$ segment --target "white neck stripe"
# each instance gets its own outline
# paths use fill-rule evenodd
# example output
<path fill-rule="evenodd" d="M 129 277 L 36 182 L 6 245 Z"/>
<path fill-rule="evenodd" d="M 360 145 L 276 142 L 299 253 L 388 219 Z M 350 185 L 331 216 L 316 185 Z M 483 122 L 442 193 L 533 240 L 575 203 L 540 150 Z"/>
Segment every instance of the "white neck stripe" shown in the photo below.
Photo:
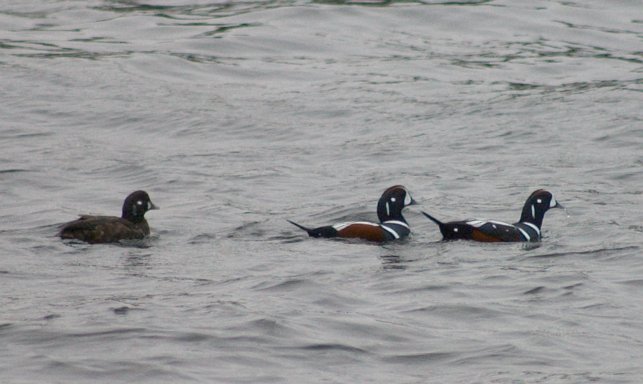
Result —
<path fill-rule="evenodd" d="M 535 230 L 538 235 L 540 236 L 540 230 L 535 224 L 527 222 L 523 222 L 522 224 L 524 224 L 530 227 Z"/>
<path fill-rule="evenodd" d="M 530 237 L 527 233 L 526 231 L 519 227 L 516 227 L 521 233 L 526 240 L 526 241 L 530 241 Z"/>
<path fill-rule="evenodd" d="M 382 228 L 394 236 L 395 239 L 399 239 L 400 237 L 398 233 L 394 230 L 393 229 L 388 227 L 384 225 L 381 225 L 381 229 Z"/>
<path fill-rule="evenodd" d="M 402 226 L 408 229 L 410 229 L 407 223 L 401 221 L 395 220 L 390 220 L 382 223 L 383 224 L 393 224 Z"/>

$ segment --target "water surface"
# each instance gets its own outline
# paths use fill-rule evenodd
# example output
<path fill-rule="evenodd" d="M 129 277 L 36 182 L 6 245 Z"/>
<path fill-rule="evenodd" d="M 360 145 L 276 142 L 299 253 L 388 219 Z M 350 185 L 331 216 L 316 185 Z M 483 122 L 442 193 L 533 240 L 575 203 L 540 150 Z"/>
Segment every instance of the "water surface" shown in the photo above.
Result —
<path fill-rule="evenodd" d="M 36 1 L 0 2 L 0 192 L 4 203 L 0 210 L 0 342 L 0 380 L 4 383 L 80 382 L 363 383 L 640 383 L 643 379 L 643 226 L 642 21 L 640 1 L 467 1 L 455 2 L 421 1 Z M 439 230 L 418 212 L 421 208 L 444 220 L 476 217 L 515 221 L 528 194 L 543 186 L 569 210 L 548 212 L 543 228 L 545 237 L 539 246 L 440 242 Z M 284 219 L 319 226 L 349 219 L 375 219 L 375 206 L 381 191 L 394 184 L 405 184 L 422 205 L 405 213 L 414 233 L 408 241 L 386 245 L 309 239 Z M 144 188 L 161 209 L 147 214 L 154 235 L 136 245 L 67 245 L 55 237 L 57 225 L 81 213 L 118 214 L 125 195 Z"/>

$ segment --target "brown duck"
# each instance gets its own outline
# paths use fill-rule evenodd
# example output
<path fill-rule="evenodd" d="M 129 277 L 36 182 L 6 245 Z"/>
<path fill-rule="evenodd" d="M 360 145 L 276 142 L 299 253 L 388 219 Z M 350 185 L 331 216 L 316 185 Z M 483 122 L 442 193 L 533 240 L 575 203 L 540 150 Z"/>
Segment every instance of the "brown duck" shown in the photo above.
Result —
<path fill-rule="evenodd" d="M 149 226 L 144 217 L 145 213 L 150 210 L 159 209 L 151 201 L 149 195 L 144 191 L 135 191 L 126 198 L 123 205 L 121 217 L 109 216 L 99 216 L 81 215 L 79 219 L 67 223 L 62 226 L 59 235 L 62 239 L 71 239 L 83 241 L 89 243 L 108 243 L 117 242 L 122 240 L 141 239 L 150 234 Z"/>

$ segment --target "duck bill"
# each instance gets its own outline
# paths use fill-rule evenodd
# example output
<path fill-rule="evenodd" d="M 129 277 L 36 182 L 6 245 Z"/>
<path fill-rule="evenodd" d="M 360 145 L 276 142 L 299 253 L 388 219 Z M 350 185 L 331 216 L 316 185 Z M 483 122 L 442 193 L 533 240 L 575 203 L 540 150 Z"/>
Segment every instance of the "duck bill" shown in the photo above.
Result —
<path fill-rule="evenodd" d="M 549 208 L 559 208 L 564 209 L 564 208 L 552 195 L 551 200 L 549 206 Z"/>
<path fill-rule="evenodd" d="M 160 207 L 154 204 L 150 201 L 149 200 L 149 205 L 148 210 L 159 210 L 160 208 Z"/>

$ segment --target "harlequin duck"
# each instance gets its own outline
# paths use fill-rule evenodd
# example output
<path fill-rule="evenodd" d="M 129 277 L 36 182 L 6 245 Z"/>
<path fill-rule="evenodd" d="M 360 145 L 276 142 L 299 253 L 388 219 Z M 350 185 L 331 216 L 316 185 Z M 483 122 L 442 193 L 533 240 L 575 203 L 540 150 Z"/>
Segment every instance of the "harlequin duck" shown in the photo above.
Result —
<path fill-rule="evenodd" d="M 541 228 L 543 219 L 546 212 L 551 208 L 563 208 L 563 206 L 557 202 L 551 193 L 542 189 L 533 192 L 525 202 L 520 219 L 517 223 L 509 224 L 503 222 L 488 220 L 479 220 L 473 219 L 443 223 L 425 212 L 422 212 L 425 216 L 437 224 L 445 240 L 465 239 L 486 242 L 533 242 L 541 240 Z"/>
<path fill-rule="evenodd" d="M 306 231 L 312 237 L 316 237 L 331 238 L 335 237 L 346 238 L 357 238 L 369 241 L 378 242 L 383 242 L 406 238 L 410 233 L 410 228 L 403 216 L 402 211 L 405 207 L 416 203 L 412 198 L 409 192 L 404 186 L 397 185 L 391 187 L 384 191 L 378 202 L 377 212 L 380 223 L 364 222 L 349 222 L 341 223 L 330 226 L 325 226 L 312 229 L 307 228 L 292 221 L 287 220 L 292 224 Z"/>
<path fill-rule="evenodd" d="M 97 216 L 81 215 L 79 219 L 67 223 L 62 226 L 59 235 L 62 239 L 71 239 L 80 240 L 89 243 L 106 243 L 117 242 L 121 240 L 141 239 L 150 234 L 150 230 L 148 224 L 144 217 L 145 213 L 149 210 L 160 209 L 152 203 L 148 194 L 144 191 L 135 191 L 126 198 L 123 205 L 121 217 L 109 216 Z"/>

